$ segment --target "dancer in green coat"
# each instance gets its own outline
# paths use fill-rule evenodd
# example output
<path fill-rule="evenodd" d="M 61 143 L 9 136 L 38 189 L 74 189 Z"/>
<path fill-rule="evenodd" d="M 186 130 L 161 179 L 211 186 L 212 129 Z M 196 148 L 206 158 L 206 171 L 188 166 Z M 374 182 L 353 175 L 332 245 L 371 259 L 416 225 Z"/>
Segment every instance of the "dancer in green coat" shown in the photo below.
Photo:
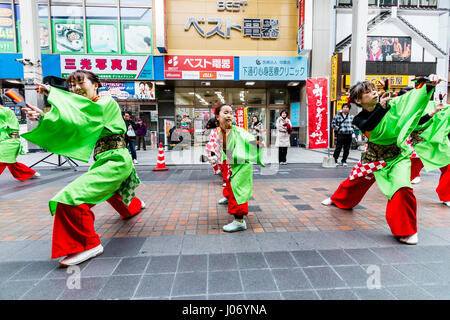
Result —
<path fill-rule="evenodd" d="M 106 200 L 125 219 L 131 218 L 140 212 L 145 206 L 144 202 L 135 197 L 135 188 L 139 185 L 140 181 L 133 166 L 131 156 L 126 148 L 124 136 L 126 130 L 118 104 L 110 97 L 98 97 L 98 89 L 101 85 L 97 75 L 87 71 L 76 71 L 67 78 L 68 89 L 73 92 L 68 92 L 40 84 L 36 91 L 47 95 L 52 108 L 48 113 L 42 114 L 38 108 L 27 109 L 28 118 L 40 120 L 38 126 L 30 132 L 23 135 L 23 137 L 50 152 L 82 161 L 88 162 L 92 153 L 95 161 L 88 171 L 66 186 L 51 199 L 49 205 L 51 214 L 55 215 L 52 246 L 52 258 L 67 256 L 59 262 L 64 266 L 78 264 L 104 252 L 99 238 L 94 229 L 94 216 L 91 207 Z"/>

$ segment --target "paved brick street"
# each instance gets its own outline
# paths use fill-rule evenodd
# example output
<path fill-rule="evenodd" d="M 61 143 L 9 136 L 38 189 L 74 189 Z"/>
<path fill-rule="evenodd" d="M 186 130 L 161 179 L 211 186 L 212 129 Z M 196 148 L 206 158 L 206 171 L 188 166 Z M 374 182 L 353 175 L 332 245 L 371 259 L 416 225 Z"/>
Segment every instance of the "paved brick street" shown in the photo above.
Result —
<path fill-rule="evenodd" d="M 216 203 L 221 197 L 221 178 L 212 175 L 209 165 L 170 166 L 168 172 L 151 172 L 152 166 L 136 166 L 143 183 L 136 194 L 147 203 L 147 208 L 139 215 L 124 222 L 106 202 L 93 208 L 96 215 L 95 225 L 105 247 L 103 255 L 81 265 L 82 289 L 68 289 L 66 282 L 68 274 L 49 258 L 53 219 L 48 212 L 48 201 L 59 189 L 88 169 L 84 166 L 77 171 L 40 168 L 42 179 L 20 183 L 5 172 L 0 178 L 0 299 L 7 299 L 237 299 L 450 299 L 450 209 L 440 203 L 434 191 L 439 177 L 438 172 L 422 173 L 422 183 L 414 187 L 418 203 L 419 231 L 419 246 L 408 246 L 398 243 L 391 234 L 384 217 L 386 200 L 374 185 L 358 207 L 348 210 L 321 206 L 320 201 L 329 196 L 352 168 L 325 169 L 315 164 L 292 164 L 278 168 L 254 169 L 254 192 L 249 204 L 248 231 L 227 235 L 220 228 L 231 220 L 225 207 Z M 367 285 L 368 269 L 372 264 L 380 269 L 381 288 L 370 290 Z"/>

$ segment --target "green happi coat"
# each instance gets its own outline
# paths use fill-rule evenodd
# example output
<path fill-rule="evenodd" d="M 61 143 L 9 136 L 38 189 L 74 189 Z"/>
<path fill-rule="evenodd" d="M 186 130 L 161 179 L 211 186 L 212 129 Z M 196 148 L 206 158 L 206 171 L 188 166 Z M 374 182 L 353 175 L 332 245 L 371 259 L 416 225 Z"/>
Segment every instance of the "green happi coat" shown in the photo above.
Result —
<path fill-rule="evenodd" d="M 82 96 L 57 89 L 52 87 L 47 101 L 52 105 L 51 110 L 43 116 L 36 128 L 30 132 L 22 135 L 24 138 L 50 152 L 85 162 L 88 162 L 98 140 L 104 137 L 119 134 L 125 134 L 126 128 L 117 102 L 110 97 L 102 97 L 94 102 Z M 95 159 L 95 163 L 91 166 L 87 172 L 76 179 L 55 195 L 50 201 L 49 205 L 52 216 L 54 214 L 58 202 L 70 205 L 79 205 L 84 203 L 97 204 L 108 199 L 126 183 L 135 172 L 128 149 L 121 148 L 106 151 L 98 154 Z"/>
<path fill-rule="evenodd" d="M 381 192 L 389 199 L 401 188 L 406 187 L 413 188 L 410 181 L 411 163 L 410 159 L 411 149 L 406 144 L 406 140 L 411 133 L 416 128 L 421 117 L 423 115 L 434 90 L 428 93 L 426 86 L 413 90 L 399 97 L 393 99 L 388 102 L 390 108 L 376 127 L 372 130 L 369 140 L 373 143 L 381 145 L 390 145 L 395 143 L 403 150 L 400 154 L 392 158 L 385 159 L 386 165 L 383 169 L 374 172 L 375 178 Z"/>
<path fill-rule="evenodd" d="M 416 130 L 424 130 L 420 135 L 420 137 L 425 140 L 418 143 L 413 147 L 420 158 L 426 171 L 430 171 L 444 167 L 450 164 L 450 140 L 447 138 L 450 131 L 450 107 L 448 104 L 444 109 L 434 115 L 429 121 Z M 427 111 L 433 110 L 438 103 L 433 101 L 428 104 Z"/>
<path fill-rule="evenodd" d="M 230 182 L 233 193 L 237 203 L 240 204 L 246 203 L 252 195 L 253 175 L 253 164 L 258 164 L 264 167 L 262 160 L 262 148 L 256 145 L 256 137 L 251 134 L 242 128 L 233 125 L 227 138 L 227 154 L 223 153 L 223 160 L 227 159 L 231 166 L 231 170 L 232 172 Z"/>
<path fill-rule="evenodd" d="M 23 146 L 19 138 L 11 138 L 10 135 L 11 134 L 19 131 L 19 123 L 17 117 L 11 109 L 4 107 L 0 107 L 0 162 L 7 163 L 15 163 L 16 159 L 19 154 L 24 154 L 23 150 Z"/>

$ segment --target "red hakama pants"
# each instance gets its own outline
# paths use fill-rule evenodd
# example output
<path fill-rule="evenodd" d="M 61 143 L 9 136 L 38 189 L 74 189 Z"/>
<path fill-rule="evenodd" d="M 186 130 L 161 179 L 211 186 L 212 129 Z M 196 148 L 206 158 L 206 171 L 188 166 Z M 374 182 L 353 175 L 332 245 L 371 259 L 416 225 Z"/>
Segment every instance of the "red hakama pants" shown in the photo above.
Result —
<path fill-rule="evenodd" d="M 75 253 L 82 252 L 93 248 L 97 246 L 101 243 L 98 235 L 95 231 L 94 225 L 95 217 L 91 209 L 95 204 L 82 204 L 77 206 L 73 206 L 61 203 L 58 203 L 56 209 L 54 220 L 52 246 L 52 259 Z M 129 206 L 126 206 L 117 193 L 107 200 L 107 201 L 120 215 L 124 220 L 132 217 L 141 211 L 142 204 L 140 199 L 134 197 Z"/>
<path fill-rule="evenodd" d="M 28 179 L 33 176 L 36 172 L 34 170 L 23 164 L 18 162 L 12 163 L 6 163 L 0 162 L 0 173 L 1 175 L 7 166 L 13 177 L 20 181 L 24 181 Z"/>
<path fill-rule="evenodd" d="M 397 236 L 409 236 L 415 234 L 417 231 L 417 203 L 412 189 L 404 187 L 399 189 L 394 195 L 391 200 L 388 200 L 386 211 L 386 219 L 390 227 L 393 234 Z M 362 177 L 352 180 L 348 178 L 340 184 L 338 188 L 331 197 L 331 199 L 338 208 L 345 209 L 350 209 L 354 207 L 359 203 L 375 181 L 373 177 L 369 180 L 364 177 Z"/>
<path fill-rule="evenodd" d="M 438 185 L 436 189 L 440 201 L 450 201 L 450 164 L 445 167 L 440 168 L 441 174 Z M 422 161 L 418 158 L 411 158 L 411 178 L 413 179 L 418 176 L 420 176 L 420 171 L 424 168 Z"/>
<path fill-rule="evenodd" d="M 227 176 L 229 175 L 229 164 L 228 164 L 224 161 L 221 167 L 222 170 L 223 180 L 226 184 L 226 185 L 223 189 L 223 196 L 228 199 L 228 213 L 231 215 L 248 215 L 248 202 L 239 205 L 236 201 L 234 194 L 231 187 L 231 183 L 230 181 L 231 177 Z"/>

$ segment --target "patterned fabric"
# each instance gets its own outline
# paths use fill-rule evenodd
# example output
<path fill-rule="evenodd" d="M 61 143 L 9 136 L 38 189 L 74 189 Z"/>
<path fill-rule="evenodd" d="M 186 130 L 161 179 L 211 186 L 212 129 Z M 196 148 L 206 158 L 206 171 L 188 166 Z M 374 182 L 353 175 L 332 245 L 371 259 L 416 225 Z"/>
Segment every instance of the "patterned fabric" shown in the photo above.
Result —
<path fill-rule="evenodd" d="M 353 115 L 349 114 L 348 115 L 346 119 L 342 113 L 338 113 L 333 119 L 332 122 L 332 126 L 333 130 L 338 131 L 339 134 L 352 134 L 357 127 L 353 125 L 352 124 L 354 117 Z"/>
<path fill-rule="evenodd" d="M 94 149 L 94 159 L 99 154 L 106 151 L 114 149 L 126 148 L 125 136 L 118 134 L 117 135 L 113 135 L 105 137 L 101 139 L 99 139 Z"/>
<path fill-rule="evenodd" d="M 374 172 L 381 169 L 386 166 L 386 162 L 382 160 L 380 161 L 371 162 L 367 163 L 362 163 L 361 159 L 353 168 L 351 173 L 349 177 L 351 181 L 357 178 L 364 177 L 369 180 L 373 178 L 374 178 L 373 172 Z M 366 148 L 365 152 L 369 151 L 368 150 L 368 146 L 366 144 Z"/>
<path fill-rule="evenodd" d="M 209 142 L 206 144 L 205 148 L 205 152 L 208 159 L 212 166 L 214 171 L 216 174 L 221 171 L 217 171 L 221 168 L 218 164 L 221 160 L 221 138 L 219 134 L 218 128 L 215 128 L 211 130 Z M 212 153 L 216 154 L 213 157 Z M 212 163 L 215 162 L 215 164 Z"/>
<path fill-rule="evenodd" d="M 423 130 L 419 130 L 417 131 L 413 131 L 408 138 L 410 140 L 411 144 L 412 148 L 413 147 L 417 144 L 421 142 L 425 141 L 425 139 L 421 137 L 421 134 L 425 131 Z"/>
<path fill-rule="evenodd" d="M 412 153 L 410 157 L 411 158 L 419 158 L 419 157 L 415 151 L 415 149 L 414 149 L 411 135 L 410 135 L 405 142 L 406 142 L 406 146 L 407 144 L 410 148 Z"/>
<path fill-rule="evenodd" d="M 118 193 L 120 196 L 123 202 L 128 206 L 131 202 L 135 196 L 135 191 L 141 182 L 133 165 L 132 170 L 132 171 L 130 175 L 122 184 L 118 191 Z"/>
<path fill-rule="evenodd" d="M 381 145 L 373 143 L 369 141 L 368 143 L 367 150 L 361 154 L 361 163 L 370 163 L 384 160 L 396 157 L 398 155 L 402 153 L 402 149 L 398 147 L 396 143 L 389 145 Z"/>

